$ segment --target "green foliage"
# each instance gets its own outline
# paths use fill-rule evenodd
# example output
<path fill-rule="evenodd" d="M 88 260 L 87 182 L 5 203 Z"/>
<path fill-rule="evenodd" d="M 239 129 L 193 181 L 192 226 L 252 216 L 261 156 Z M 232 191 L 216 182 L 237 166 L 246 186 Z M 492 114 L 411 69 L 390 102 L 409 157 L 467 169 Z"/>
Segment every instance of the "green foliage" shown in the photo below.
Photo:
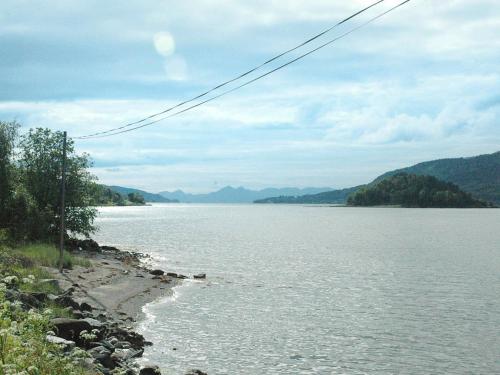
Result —
<path fill-rule="evenodd" d="M 354 187 L 352 188 L 342 189 L 314 194 L 305 195 L 299 196 L 283 196 L 267 198 L 254 201 L 254 203 L 269 203 L 282 204 L 280 203 L 289 204 L 344 204 L 350 194 L 357 190 L 360 187 Z"/>
<path fill-rule="evenodd" d="M 432 207 L 453 208 L 488 207 L 487 203 L 475 199 L 468 193 L 463 192 L 454 184 L 447 182 L 441 181 L 432 176 L 420 176 L 412 174 L 400 173 L 363 188 L 352 194 L 348 199 L 348 205 L 359 206 L 396 205 L 406 207 Z"/>
<path fill-rule="evenodd" d="M 32 129 L 22 137 L 20 143 L 21 153 L 19 162 L 23 181 L 26 189 L 33 199 L 39 211 L 48 210 L 51 214 L 46 229 L 47 233 L 56 235 L 60 212 L 60 182 L 61 174 L 63 133 L 39 128 Z M 68 138 L 67 147 L 66 207 L 66 228 L 71 232 L 89 236 L 95 229 L 93 221 L 97 213 L 94 208 L 89 207 L 91 200 L 91 194 L 95 178 L 87 171 L 91 164 L 87 154 L 79 155 L 75 154 L 73 141 Z"/>
<path fill-rule="evenodd" d="M 46 244 L 30 244 L 14 249 L 15 253 L 23 256 L 28 259 L 36 265 L 56 268 L 58 267 L 59 251 L 55 246 Z M 76 266 L 90 267 L 90 262 L 86 259 L 77 257 L 65 251 L 63 258 L 63 267 L 69 269 Z"/>
<path fill-rule="evenodd" d="M 9 206 L 11 202 L 14 186 L 15 171 L 12 163 L 15 143 L 20 125 L 15 122 L 0 122 L 0 228 L 4 228 L 8 226 L 9 216 Z"/>
<path fill-rule="evenodd" d="M 43 240 L 54 241 L 58 234 L 58 227 L 60 219 L 60 193 L 63 133 L 44 129 L 33 129 L 19 138 L 18 133 L 19 124 L 12 122 L 0 122 L 0 231 L 16 242 Z M 79 155 L 75 153 L 73 141 L 69 138 L 67 145 L 66 214 L 66 230 L 73 234 L 78 234 L 88 237 L 95 229 L 93 224 L 97 211 L 90 205 L 96 178 L 87 171 L 91 164 L 87 154 Z"/>
<path fill-rule="evenodd" d="M 145 200 L 142 194 L 135 192 L 131 192 L 127 194 L 124 194 L 114 190 L 106 186 L 98 184 L 94 184 L 91 202 L 92 206 L 118 206 L 141 205 L 145 205 Z"/>
<path fill-rule="evenodd" d="M 141 194 L 134 192 L 135 193 L 130 193 L 127 195 L 129 201 L 135 204 L 141 204 L 141 205 L 145 204 L 145 202 L 144 198 Z"/>
<path fill-rule="evenodd" d="M 79 349 L 64 353 L 62 348 L 55 344 L 49 343 L 46 338 L 47 332 L 52 330 L 50 319 L 56 317 L 70 317 L 68 311 L 51 303 L 45 305 L 38 309 L 24 310 L 19 302 L 6 300 L 6 289 L 15 289 L 25 292 L 43 292 L 56 294 L 60 292 L 55 286 L 39 282 L 40 279 L 50 278 L 50 274 L 38 266 L 27 257 L 11 249 L 0 246 L 0 375 L 17 374 L 49 375 L 56 374 L 64 375 L 77 374 L 90 374 L 80 365 L 87 354 Z"/>
<path fill-rule="evenodd" d="M 400 169 L 386 173 L 375 180 L 376 183 L 388 177 L 402 172 L 412 174 L 433 176 L 441 180 L 452 183 L 459 186 L 463 190 L 471 194 L 475 198 L 495 203 L 500 206 L 500 151 L 496 153 L 476 156 L 477 157 L 445 159 L 430 161 L 418 164 L 411 167 Z"/>

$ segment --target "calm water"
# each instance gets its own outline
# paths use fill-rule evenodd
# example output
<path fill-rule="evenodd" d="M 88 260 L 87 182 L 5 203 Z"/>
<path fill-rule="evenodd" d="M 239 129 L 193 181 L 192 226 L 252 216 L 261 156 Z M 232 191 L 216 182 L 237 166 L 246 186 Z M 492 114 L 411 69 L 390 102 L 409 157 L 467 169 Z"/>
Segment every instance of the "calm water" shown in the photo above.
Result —
<path fill-rule="evenodd" d="M 207 272 L 207 282 L 188 282 L 176 290 L 175 297 L 147 305 L 147 318 L 139 328 L 156 345 L 146 351 L 144 360 L 160 364 L 172 374 L 179 374 L 191 367 L 217 374 L 500 374 L 500 210 L 457 210 L 238 205 L 156 205 L 151 207 L 103 208 L 99 220 L 101 230 L 95 238 L 100 242 L 143 251 L 155 257 L 157 265 L 167 270 L 189 274 Z"/>

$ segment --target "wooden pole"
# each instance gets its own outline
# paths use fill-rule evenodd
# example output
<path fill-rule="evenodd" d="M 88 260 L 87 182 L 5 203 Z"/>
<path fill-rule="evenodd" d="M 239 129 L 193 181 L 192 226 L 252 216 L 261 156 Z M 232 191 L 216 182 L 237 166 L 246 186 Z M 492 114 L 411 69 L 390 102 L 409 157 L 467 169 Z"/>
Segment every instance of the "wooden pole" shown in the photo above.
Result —
<path fill-rule="evenodd" d="M 65 199 L 66 177 L 66 153 L 67 133 L 68 132 L 64 131 L 63 136 L 63 150 L 62 169 L 61 188 L 61 192 L 60 196 L 61 200 L 60 209 L 61 207 L 60 216 L 60 235 L 59 252 L 60 250 L 59 257 L 59 271 L 62 272 L 63 268 L 64 243 L 65 231 Z"/>

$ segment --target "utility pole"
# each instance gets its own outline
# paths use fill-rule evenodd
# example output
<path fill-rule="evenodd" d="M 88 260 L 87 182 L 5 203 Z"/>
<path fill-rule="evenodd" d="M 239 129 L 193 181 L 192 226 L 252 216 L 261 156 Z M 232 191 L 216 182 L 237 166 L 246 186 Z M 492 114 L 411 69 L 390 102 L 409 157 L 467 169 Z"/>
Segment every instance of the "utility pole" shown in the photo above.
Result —
<path fill-rule="evenodd" d="M 63 136 L 63 150 L 62 167 L 61 190 L 60 199 L 61 197 L 60 208 L 61 208 L 60 215 L 60 241 L 59 248 L 60 252 L 59 257 L 59 270 L 62 274 L 63 266 L 64 243 L 65 225 L 65 202 L 66 168 L 66 153 L 67 133 L 68 132 L 64 131 Z"/>

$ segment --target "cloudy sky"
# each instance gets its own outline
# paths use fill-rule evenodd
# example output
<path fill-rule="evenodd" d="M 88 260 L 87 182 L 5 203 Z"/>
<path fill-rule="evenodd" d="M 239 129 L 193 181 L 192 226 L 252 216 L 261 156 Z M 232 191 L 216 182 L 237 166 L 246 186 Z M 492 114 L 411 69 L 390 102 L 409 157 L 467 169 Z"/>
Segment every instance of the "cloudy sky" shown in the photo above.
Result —
<path fill-rule="evenodd" d="M 295 64 L 226 97 L 156 125 L 114 137 L 77 141 L 77 149 L 92 154 L 95 172 L 103 183 L 131 186 L 152 191 L 183 189 L 190 192 L 212 191 L 226 185 L 250 187 L 319 186 L 345 187 L 366 182 L 388 170 L 436 158 L 470 156 L 500 150 L 500 5 L 498 0 L 413 0 L 404 7 Z M 25 129 L 38 126 L 67 131 L 74 137 L 123 125 L 164 109 L 232 77 L 301 42 L 374 1 L 370 0 L 182 0 L 134 0 L 124 1 L 70 0 L 1 0 L 0 11 L 0 120 L 18 120 Z M 333 38 L 399 2 L 390 0 L 322 38 L 315 45 Z"/>

